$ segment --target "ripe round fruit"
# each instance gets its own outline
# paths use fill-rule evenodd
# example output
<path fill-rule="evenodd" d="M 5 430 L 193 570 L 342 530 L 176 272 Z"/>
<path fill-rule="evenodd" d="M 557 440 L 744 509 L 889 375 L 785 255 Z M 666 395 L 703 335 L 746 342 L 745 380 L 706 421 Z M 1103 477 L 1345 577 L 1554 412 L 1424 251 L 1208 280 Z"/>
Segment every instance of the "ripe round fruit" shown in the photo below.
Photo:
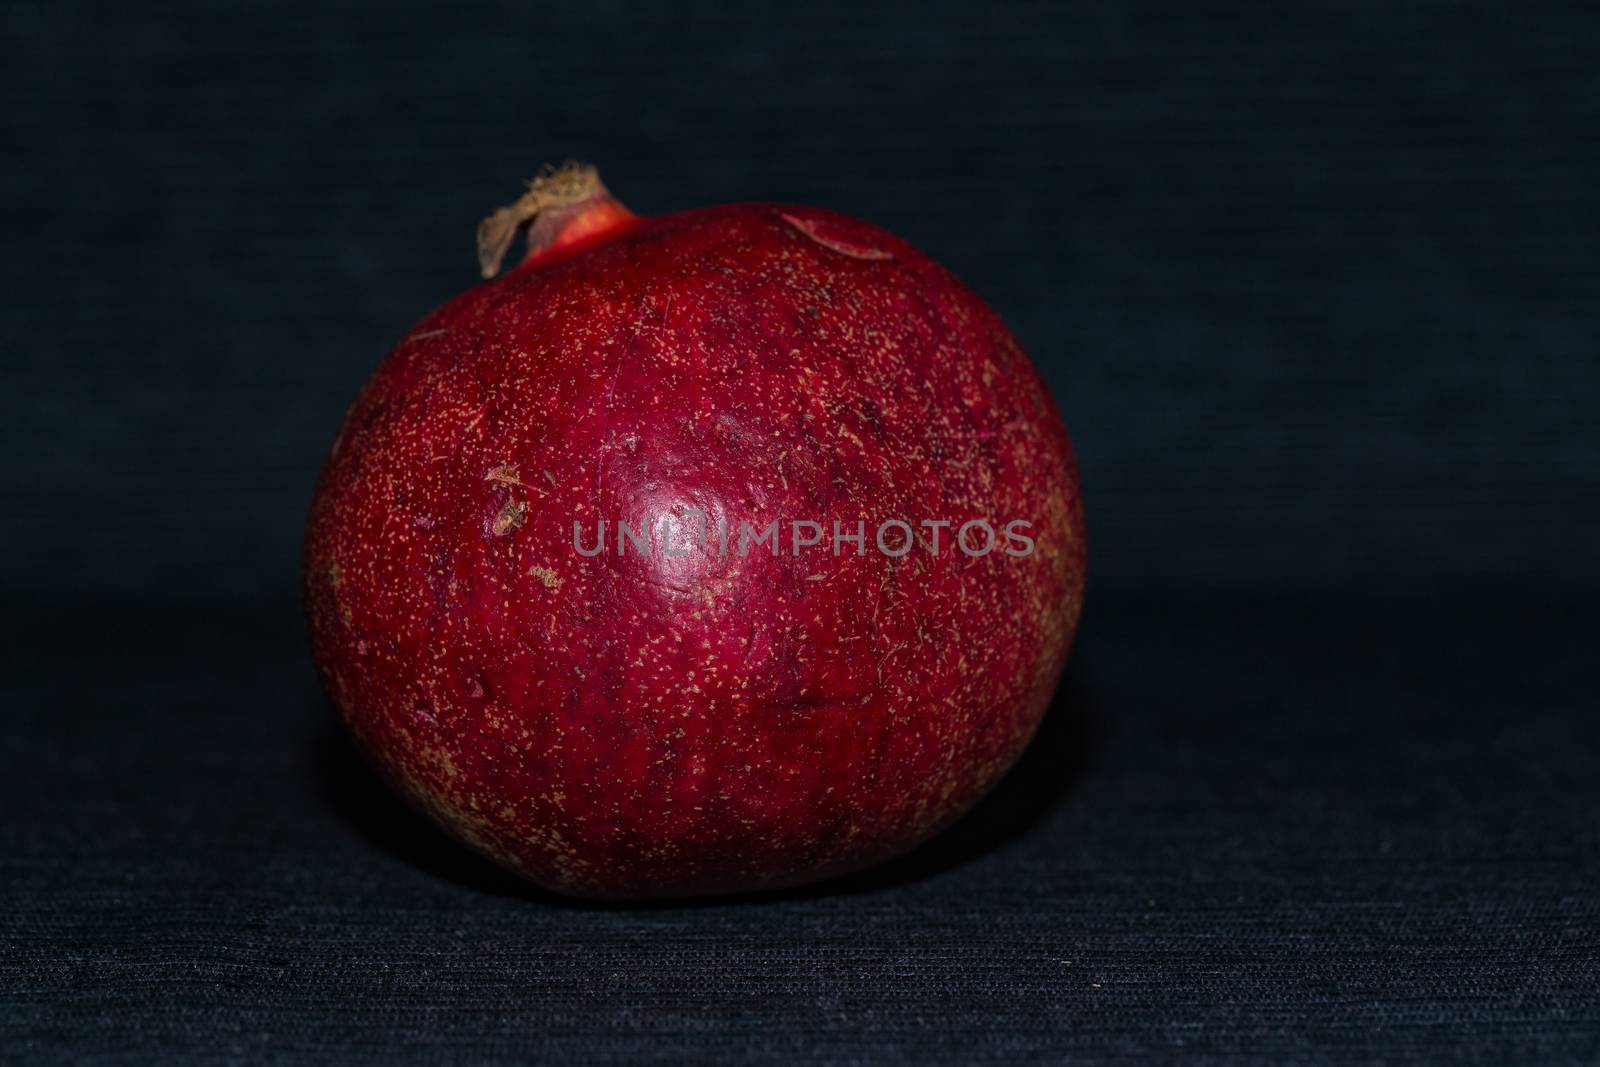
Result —
<path fill-rule="evenodd" d="M 527 228 L 530 251 L 522 265 L 444 305 L 399 342 L 356 400 L 333 447 L 310 515 L 304 581 L 315 658 L 350 730 L 396 785 L 451 833 L 545 888 L 601 899 L 683 896 L 790 886 L 863 868 L 914 847 L 960 815 L 1003 775 L 1031 738 L 1056 683 L 1079 616 L 1084 576 L 1083 518 L 1070 446 L 1045 387 L 997 315 L 945 270 L 902 240 L 862 222 L 815 208 L 747 203 L 637 219 L 607 194 L 590 168 L 570 166 L 540 178 L 521 201 L 486 220 L 479 241 L 488 277 L 517 232 Z"/>

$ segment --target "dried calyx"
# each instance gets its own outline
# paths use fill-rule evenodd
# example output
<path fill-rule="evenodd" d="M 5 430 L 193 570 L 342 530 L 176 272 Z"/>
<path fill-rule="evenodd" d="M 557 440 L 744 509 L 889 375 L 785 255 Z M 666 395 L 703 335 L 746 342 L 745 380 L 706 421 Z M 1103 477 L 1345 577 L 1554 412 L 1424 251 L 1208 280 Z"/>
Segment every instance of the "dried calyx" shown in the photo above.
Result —
<path fill-rule="evenodd" d="M 632 220 L 635 216 L 609 194 L 593 165 L 569 161 L 557 167 L 548 166 L 528 184 L 527 192 L 515 202 L 500 208 L 480 223 L 477 232 L 478 259 L 484 278 L 493 278 L 519 232 L 527 230 L 527 250 L 525 262 L 545 253 L 603 233 Z"/>

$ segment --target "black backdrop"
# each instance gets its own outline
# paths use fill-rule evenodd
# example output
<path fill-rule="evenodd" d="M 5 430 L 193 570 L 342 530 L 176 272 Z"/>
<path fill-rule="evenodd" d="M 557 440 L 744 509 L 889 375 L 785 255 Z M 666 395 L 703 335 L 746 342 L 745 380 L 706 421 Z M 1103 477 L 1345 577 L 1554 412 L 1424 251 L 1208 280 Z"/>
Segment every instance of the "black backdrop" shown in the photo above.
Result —
<path fill-rule="evenodd" d="M 1600 552 L 1600 11 L 1591 4 L 1313 2 L 865 5 L 274 3 L 91 5 L 15 0 L 0 48 L 0 344 L 7 625 L 0 856 L 0 1039 L 15 1061 L 125 1060 L 932 1062 L 1117 1059 L 1593 1062 L 1600 1058 L 1600 731 L 1592 727 Z M 948 837 L 890 869 L 804 894 L 685 907 L 598 910 L 528 893 L 440 838 L 389 800 L 341 741 L 306 658 L 295 599 L 299 534 L 317 467 L 347 403 L 388 345 L 425 311 L 474 281 L 471 229 L 543 161 L 593 159 L 623 201 L 643 213 L 745 198 L 819 203 L 871 219 L 921 244 L 999 308 L 1049 378 L 1080 453 L 1090 518 L 1093 586 L 1078 652 L 1044 733 L 1006 786 Z"/>

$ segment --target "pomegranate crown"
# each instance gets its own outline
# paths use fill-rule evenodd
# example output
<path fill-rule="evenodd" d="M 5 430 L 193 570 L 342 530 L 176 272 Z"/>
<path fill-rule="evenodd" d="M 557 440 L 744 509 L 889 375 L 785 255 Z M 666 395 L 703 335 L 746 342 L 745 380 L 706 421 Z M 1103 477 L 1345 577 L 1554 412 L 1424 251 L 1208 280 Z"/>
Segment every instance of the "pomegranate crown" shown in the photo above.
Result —
<path fill-rule="evenodd" d="M 594 165 L 569 160 L 558 166 L 546 165 L 536 177 L 527 182 L 527 190 L 517 201 L 499 208 L 480 222 L 477 231 L 477 255 L 484 278 L 494 277 L 517 234 L 528 228 L 528 255 L 570 241 L 598 229 L 597 223 L 617 221 L 633 217 L 608 193 Z"/>

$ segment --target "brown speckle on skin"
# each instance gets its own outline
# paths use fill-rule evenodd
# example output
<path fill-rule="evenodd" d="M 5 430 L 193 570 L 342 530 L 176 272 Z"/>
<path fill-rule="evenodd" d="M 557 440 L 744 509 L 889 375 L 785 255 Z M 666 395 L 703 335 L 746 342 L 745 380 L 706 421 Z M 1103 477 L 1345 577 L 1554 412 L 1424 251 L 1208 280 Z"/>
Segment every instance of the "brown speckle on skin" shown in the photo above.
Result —
<path fill-rule="evenodd" d="M 518 486 L 522 484 L 519 477 L 519 471 L 516 464 L 507 463 L 493 466 L 485 476 L 485 480 L 507 485 Z"/>
<path fill-rule="evenodd" d="M 555 571 L 547 567 L 535 565 L 529 568 L 528 574 L 539 579 L 545 588 L 553 592 L 559 591 L 564 581 Z"/>
<path fill-rule="evenodd" d="M 527 504 L 519 501 L 511 501 L 504 505 L 492 521 L 491 530 L 496 537 L 501 537 L 523 525 L 528 508 Z"/>

